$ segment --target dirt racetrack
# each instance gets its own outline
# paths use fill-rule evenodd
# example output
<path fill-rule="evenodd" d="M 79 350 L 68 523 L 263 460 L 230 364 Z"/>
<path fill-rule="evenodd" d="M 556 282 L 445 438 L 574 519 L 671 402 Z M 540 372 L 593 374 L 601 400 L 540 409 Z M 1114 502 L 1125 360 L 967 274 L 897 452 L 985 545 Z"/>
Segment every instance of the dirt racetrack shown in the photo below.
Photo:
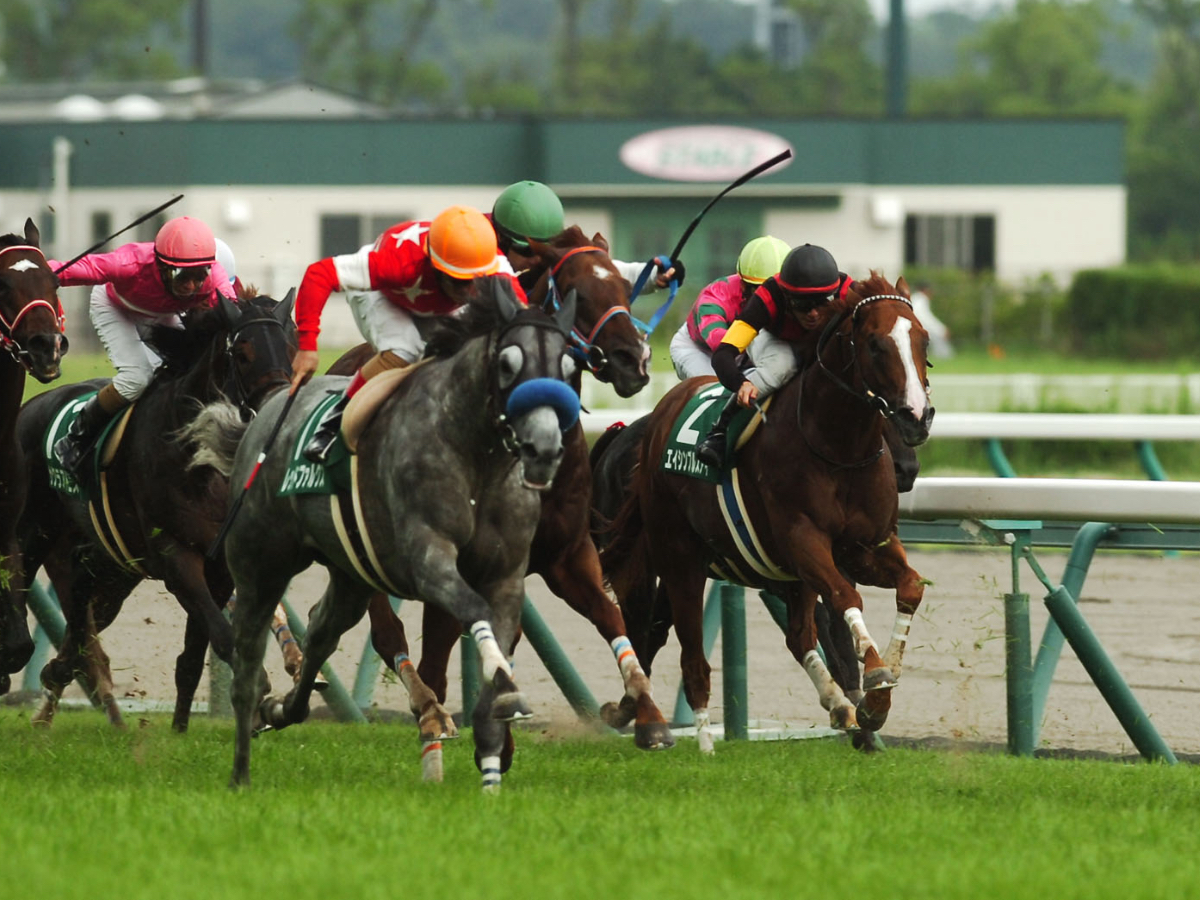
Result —
<path fill-rule="evenodd" d="M 910 553 L 914 567 L 933 582 L 913 626 L 904 671 L 883 736 L 1003 744 L 1006 736 L 1003 595 L 1011 589 L 1010 558 L 1004 549 L 984 548 L 977 550 L 920 550 Z M 1200 754 L 1200 691 L 1195 680 L 1200 661 L 1200 555 L 1098 553 L 1084 587 L 1080 608 L 1169 746 L 1178 754 Z M 113 663 L 119 693 L 139 709 L 142 701 L 161 701 L 167 709 L 173 698 L 173 665 L 182 643 L 183 613 L 159 583 L 145 583 L 135 593 L 103 639 Z M 801 729 L 828 725 L 808 678 L 784 647 L 781 634 L 753 592 L 747 596 L 750 716 Z M 1039 746 L 1126 755 L 1135 749 L 1068 646 L 1059 664 L 1042 725 Z M 549 593 L 539 579 L 529 579 L 529 594 L 599 702 L 619 698 L 619 677 L 611 653 L 592 627 Z M 516 678 L 529 697 L 537 714 L 532 727 L 556 731 L 576 728 L 574 715 L 535 653 L 523 642 L 516 656 Z M 652 678 L 656 699 L 668 718 L 674 708 L 678 677 L 678 647 L 672 637 L 657 659 Z M 890 633 L 895 603 L 885 592 L 869 589 L 865 594 L 866 624 L 881 645 Z M 366 618 L 344 640 L 332 663 L 349 689 L 366 639 Z M 303 617 L 325 584 L 324 569 L 314 567 L 294 581 L 289 597 Z M 1035 645 L 1047 620 L 1042 587 L 1023 566 L 1021 589 L 1030 594 Z M 378 679 L 374 699 L 380 710 L 407 711 L 404 689 L 391 676 Z M 416 657 L 419 653 L 420 605 L 406 602 L 401 611 Z M 713 652 L 713 719 L 722 721 L 720 642 Z M 1066 553 L 1040 551 L 1038 557 L 1052 579 L 1060 578 Z M 268 653 L 268 668 L 277 691 L 288 683 L 277 652 Z M 452 677 L 448 708 L 460 710 L 460 692 Z M 77 686 L 67 696 L 83 697 Z M 198 696 L 207 699 L 207 683 Z"/>

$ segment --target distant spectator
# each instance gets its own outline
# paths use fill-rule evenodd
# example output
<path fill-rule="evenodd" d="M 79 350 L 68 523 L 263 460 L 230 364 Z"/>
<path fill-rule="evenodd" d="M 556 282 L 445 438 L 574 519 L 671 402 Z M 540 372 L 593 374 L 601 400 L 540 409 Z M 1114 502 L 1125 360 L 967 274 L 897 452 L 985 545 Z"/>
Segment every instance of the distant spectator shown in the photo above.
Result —
<path fill-rule="evenodd" d="M 929 352 L 931 357 L 948 358 L 954 356 L 955 352 L 950 340 L 950 332 L 946 325 L 938 319 L 931 309 L 930 298 L 930 285 L 922 281 L 911 295 L 912 307 L 917 318 L 928 333 L 930 338 Z"/>

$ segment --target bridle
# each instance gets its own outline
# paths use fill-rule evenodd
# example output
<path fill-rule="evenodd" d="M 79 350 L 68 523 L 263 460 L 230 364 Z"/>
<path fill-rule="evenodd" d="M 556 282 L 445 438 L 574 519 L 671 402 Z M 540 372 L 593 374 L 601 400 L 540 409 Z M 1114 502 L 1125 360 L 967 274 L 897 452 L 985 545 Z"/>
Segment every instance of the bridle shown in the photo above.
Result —
<path fill-rule="evenodd" d="M 586 336 L 576 328 L 572 327 L 570 341 L 572 355 L 598 377 L 608 364 L 608 359 L 603 350 L 596 343 L 603 328 L 616 317 L 624 315 L 634 322 L 630 308 L 618 304 L 610 307 L 602 314 Z M 549 270 L 547 276 L 548 281 L 546 298 L 543 302 L 543 309 L 552 315 L 561 306 L 560 293 L 555 277 L 566 260 L 580 253 L 594 253 L 609 254 L 603 248 L 589 245 L 569 249 Z"/>
<path fill-rule="evenodd" d="M 233 350 L 241 333 L 251 327 L 260 325 L 277 328 L 283 333 L 285 325 L 273 316 L 267 315 L 239 321 L 227 334 L 222 350 L 228 367 L 227 383 L 233 389 L 224 393 L 236 401 L 243 421 L 250 421 L 257 413 L 257 401 L 272 391 L 290 383 L 290 378 L 273 378 L 249 391 L 242 382 L 233 354 Z M 282 345 L 286 345 L 285 341 L 264 341 L 267 351 L 266 358 L 261 364 L 256 355 L 255 366 L 259 371 L 272 372 L 277 371 L 290 372 L 291 366 Z"/>
<path fill-rule="evenodd" d="M 10 322 L 0 311 L 0 349 L 9 353 L 16 362 L 30 373 L 33 369 L 31 352 L 21 346 L 15 335 L 16 331 L 24 317 L 33 310 L 42 307 L 49 309 L 55 317 L 58 333 L 62 334 L 65 324 L 65 315 L 56 294 L 53 304 L 43 298 L 35 298 L 24 305 Z M 42 250 L 35 246 L 22 244 L 9 246 L 0 248 L 0 256 L 9 251 L 23 251 L 35 253 L 42 259 L 42 265 L 49 271 Z M 3 267 L 0 271 L 10 269 L 16 264 L 10 264 Z"/>
<path fill-rule="evenodd" d="M 519 314 L 489 337 L 488 357 L 488 401 L 490 420 L 499 433 L 505 450 L 513 456 L 519 458 L 520 452 L 520 441 L 506 412 L 507 398 L 525 380 L 517 380 L 506 389 L 501 389 L 499 383 L 499 358 L 504 337 L 515 328 L 528 327 L 548 329 L 561 335 L 562 331 L 552 318 Z"/>
<path fill-rule="evenodd" d="M 819 369 L 839 387 L 861 402 L 876 410 L 886 419 L 891 419 L 896 411 L 880 394 L 871 388 L 861 368 L 856 351 L 853 326 L 859 310 L 869 303 L 879 300 L 897 300 L 911 307 L 911 301 L 902 295 L 894 294 L 881 294 L 862 299 L 850 310 L 845 310 L 829 322 L 819 338 L 815 355 L 815 361 Z M 829 342 L 848 317 L 851 322 L 849 334 L 851 364 L 859 382 L 864 386 L 860 389 L 855 388 L 838 374 L 826 366 L 822 354 Z M 837 470 L 862 468 L 875 462 L 882 457 L 885 447 L 881 446 L 879 450 L 865 459 L 851 463 L 840 463 L 829 458 L 814 446 L 801 427 L 800 431 L 809 449 L 820 459 Z M 802 424 L 801 409 L 803 389 L 797 392 L 796 417 L 798 426 Z"/>

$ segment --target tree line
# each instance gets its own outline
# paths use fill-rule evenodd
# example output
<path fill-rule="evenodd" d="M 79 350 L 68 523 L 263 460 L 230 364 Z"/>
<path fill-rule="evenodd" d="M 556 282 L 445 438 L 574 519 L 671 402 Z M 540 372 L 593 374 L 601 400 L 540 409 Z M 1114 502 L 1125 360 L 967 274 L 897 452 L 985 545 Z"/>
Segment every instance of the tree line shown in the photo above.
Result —
<path fill-rule="evenodd" d="M 878 116 L 884 111 L 883 31 L 864 0 L 783 0 L 795 23 L 785 53 L 774 55 L 752 45 L 752 8 L 725 0 L 295 0 L 248 4 L 217 0 L 0 0 L 0 82 L 168 78 L 193 73 L 190 37 L 197 2 L 207 4 L 212 61 L 208 75 L 295 75 L 399 111 L 637 116 Z M 944 12 L 910 21 L 910 47 L 924 40 L 920 55 L 911 54 L 907 112 L 919 117 L 1120 117 L 1128 123 L 1127 169 L 1131 258 L 1193 260 L 1200 250 L 1200 108 L 1200 0 L 1019 0 L 979 18 Z M 1134 73 L 1122 45 L 1133 31 L 1150 35 L 1145 66 Z"/>

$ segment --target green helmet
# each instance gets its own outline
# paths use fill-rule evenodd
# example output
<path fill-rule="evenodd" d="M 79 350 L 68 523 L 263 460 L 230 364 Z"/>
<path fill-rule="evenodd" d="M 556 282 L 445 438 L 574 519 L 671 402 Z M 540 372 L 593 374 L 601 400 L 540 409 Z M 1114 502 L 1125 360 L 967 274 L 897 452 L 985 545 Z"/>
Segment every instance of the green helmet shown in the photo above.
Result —
<path fill-rule="evenodd" d="M 546 241 L 563 231 L 565 226 L 563 207 L 559 198 L 549 187 L 537 181 L 521 181 L 508 186 L 496 199 L 492 212 L 493 223 L 497 232 L 519 247 L 528 247 L 527 238 Z"/>
<path fill-rule="evenodd" d="M 784 259 L 790 251 L 790 247 L 783 241 L 772 236 L 762 236 L 749 241 L 744 247 L 739 255 L 737 263 L 737 273 L 743 281 L 753 284 L 760 284 L 780 271 Z"/>

